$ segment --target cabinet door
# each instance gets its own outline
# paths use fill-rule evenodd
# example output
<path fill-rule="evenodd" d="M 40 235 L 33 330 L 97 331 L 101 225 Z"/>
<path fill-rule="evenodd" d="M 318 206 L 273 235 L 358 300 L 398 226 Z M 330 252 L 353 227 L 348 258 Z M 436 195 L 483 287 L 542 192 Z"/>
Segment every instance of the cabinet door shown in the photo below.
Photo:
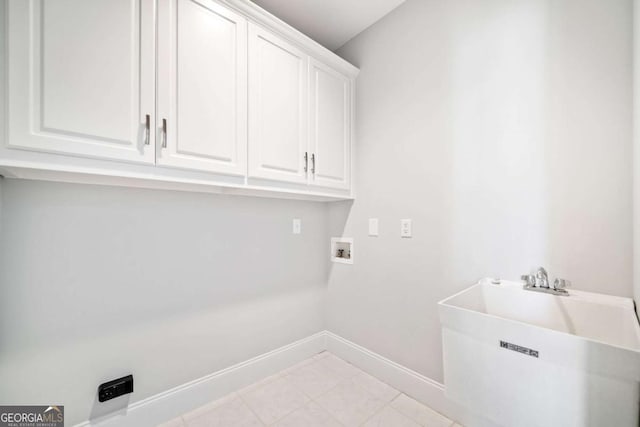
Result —
<path fill-rule="evenodd" d="M 154 163 L 153 128 L 155 101 L 155 16 L 153 0 L 34 0 L 30 1 L 12 0 L 8 2 L 8 31 L 9 147 L 109 159 L 148 163 Z"/>
<path fill-rule="evenodd" d="M 212 0 L 161 0 L 159 4 L 158 59 L 158 120 L 157 163 L 161 165 L 235 175 L 246 175 L 247 81 L 246 58 L 247 50 L 246 19 Z"/>
<path fill-rule="evenodd" d="M 312 154 L 311 171 L 311 184 L 319 186 L 341 189 L 348 189 L 350 184 L 351 126 L 351 82 L 349 78 L 318 62 L 311 59 L 310 75 L 310 150 Z"/>
<path fill-rule="evenodd" d="M 306 102 L 308 63 L 307 56 L 300 50 L 260 27 L 250 24 L 249 29 L 249 175 L 253 177 L 297 183 L 306 183 L 305 153 L 307 149 L 307 126 Z"/>

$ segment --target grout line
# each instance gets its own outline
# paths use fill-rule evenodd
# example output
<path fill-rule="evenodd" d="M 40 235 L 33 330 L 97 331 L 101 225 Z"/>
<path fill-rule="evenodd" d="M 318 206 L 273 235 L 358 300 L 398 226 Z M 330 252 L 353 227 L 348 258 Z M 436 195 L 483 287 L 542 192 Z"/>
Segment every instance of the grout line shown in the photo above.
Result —
<path fill-rule="evenodd" d="M 328 413 L 335 419 L 335 418 L 321 403 L 316 401 L 316 399 L 321 397 L 329 393 L 345 382 L 349 381 L 353 378 L 342 378 L 342 380 L 336 385 L 320 395 L 315 399 L 312 400 L 316 403 Z M 376 411 L 369 417 L 364 420 L 359 426 L 361 426 L 379 412 L 385 407 L 391 403 L 389 402 L 384 404 Z M 375 398 L 380 399 L 374 395 L 363 387 L 355 383 L 354 384 L 357 388 L 369 395 Z M 336 419 L 341 425 L 345 425 L 343 423 Z"/>
<path fill-rule="evenodd" d="M 385 404 L 382 407 L 375 411 L 374 412 L 373 414 L 366 418 L 363 422 L 358 425 L 361 426 L 362 426 L 379 414 L 388 406 L 389 406 L 389 403 Z"/>
<path fill-rule="evenodd" d="M 393 407 L 391 404 L 403 395 L 409 399 L 413 400 L 421 406 L 434 413 L 444 418 L 451 423 L 446 427 L 451 427 L 455 425 L 457 421 L 451 419 L 445 415 L 437 411 L 429 406 L 422 403 L 418 401 L 412 397 L 404 393 L 400 393 L 399 395 L 394 398 L 391 402 L 389 402 L 390 407 L 403 415 L 408 418 L 421 425 L 418 419 L 414 418 L 408 414 L 402 411 L 398 408 Z"/>
<path fill-rule="evenodd" d="M 280 371 L 274 374 L 269 375 L 254 382 L 240 389 L 226 395 L 222 397 L 228 396 L 233 393 L 237 393 L 238 395 L 243 394 L 248 394 L 254 392 L 254 391 L 263 387 L 275 381 L 281 377 Z"/>
<path fill-rule="evenodd" d="M 282 377 L 287 383 L 297 391 L 301 393 L 301 394 L 309 399 L 308 401 L 303 404 L 303 405 L 292 410 L 282 416 L 272 423 L 273 424 L 283 419 L 300 409 L 305 407 L 308 403 L 312 401 L 311 397 L 307 395 L 304 391 L 295 386 L 292 382 L 284 377 Z"/>
<path fill-rule="evenodd" d="M 271 423 L 269 424 L 264 423 L 253 409 L 250 404 L 241 397 L 243 401 L 249 408 L 258 418 L 261 423 L 266 426 L 273 425 L 278 422 L 282 420 L 296 411 L 304 407 L 313 400 L 309 395 L 299 388 L 288 379 L 285 377 L 289 375 L 283 373 L 287 368 L 284 370 L 282 370 L 272 376 L 277 377 L 284 380 L 292 387 L 297 391 L 309 399 L 308 401 L 301 406 L 294 409 L 286 413 Z M 275 380 L 275 379 L 266 383 L 262 385 L 255 390 L 262 388 L 266 386 Z M 305 365 L 301 366 L 300 368 L 307 366 Z"/>
<path fill-rule="evenodd" d="M 323 365 L 337 376 L 340 377 L 340 381 L 334 386 L 325 391 L 314 398 L 311 398 L 311 401 L 315 403 L 330 416 L 330 418 L 337 422 L 339 425 L 343 426 L 345 425 L 330 412 L 321 403 L 316 400 L 325 395 L 336 388 L 345 381 L 347 380 L 327 366 L 323 364 Z M 325 350 L 317 355 L 313 357 L 315 363 L 319 363 L 323 359 L 328 356 L 333 354 Z M 317 356 L 322 353 L 326 353 L 326 355 L 320 358 L 316 359 Z"/>
<path fill-rule="evenodd" d="M 261 425 L 266 426 L 266 425 L 255 411 L 247 401 L 238 393 L 239 398 L 245 406 L 249 409 L 251 413 L 253 413 L 256 418 Z"/>
<path fill-rule="evenodd" d="M 351 363 L 339 357 L 327 352 L 329 354 L 328 355 L 321 358 L 317 359 L 317 362 L 321 363 L 328 369 L 338 376 L 344 379 L 351 379 L 358 375 L 362 372 L 365 372 Z M 343 362 L 351 366 L 358 371 L 349 376 L 346 376 L 340 373 L 336 370 L 327 364 L 321 362 L 324 360 L 328 357 L 331 357 L 329 356 L 333 356 Z"/>
<path fill-rule="evenodd" d="M 314 400 L 314 401 L 334 390 L 344 382 L 348 380 L 347 379 L 341 378 L 341 379 L 337 384 L 326 391 L 317 396 Z M 317 402 L 320 406 L 324 408 L 319 402 Z"/>
<path fill-rule="evenodd" d="M 315 403 L 323 410 L 328 414 L 329 414 L 330 418 L 337 422 L 340 426 L 346 426 L 322 405 L 315 399 L 313 399 L 311 400 Z M 319 397 L 325 394 L 326 393 L 324 393 L 317 397 Z"/>

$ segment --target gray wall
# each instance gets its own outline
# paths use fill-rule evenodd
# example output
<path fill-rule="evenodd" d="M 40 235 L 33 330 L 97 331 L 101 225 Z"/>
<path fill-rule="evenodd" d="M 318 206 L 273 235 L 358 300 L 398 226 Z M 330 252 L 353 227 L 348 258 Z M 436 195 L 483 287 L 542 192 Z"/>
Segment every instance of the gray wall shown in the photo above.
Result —
<path fill-rule="evenodd" d="M 69 425 L 90 417 L 98 384 L 132 372 L 137 382 L 133 402 L 324 330 L 324 302 L 326 293 L 328 240 L 326 205 L 318 203 L 28 181 L 2 180 L 0 254 L 0 403 L 37 404 L 52 402 L 64 404 Z M 302 235 L 292 235 L 293 217 L 302 218 Z"/>
<path fill-rule="evenodd" d="M 355 265 L 332 267 L 329 284 L 328 321 L 329 330 L 442 382 L 441 340 L 436 301 L 469 286 L 484 275 L 514 279 L 538 265 L 545 265 L 552 275 L 573 280 L 575 288 L 623 296 L 632 296 L 632 0 L 453 0 L 410 0 L 337 51 L 361 69 L 358 79 L 357 112 L 356 202 L 352 205 L 332 205 L 331 233 L 355 237 Z M 404 240 L 399 237 L 400 218 L 413 218 L 414 238 Z M 367 237 L 367 218 L 380 218 L 380 237 Z"/>

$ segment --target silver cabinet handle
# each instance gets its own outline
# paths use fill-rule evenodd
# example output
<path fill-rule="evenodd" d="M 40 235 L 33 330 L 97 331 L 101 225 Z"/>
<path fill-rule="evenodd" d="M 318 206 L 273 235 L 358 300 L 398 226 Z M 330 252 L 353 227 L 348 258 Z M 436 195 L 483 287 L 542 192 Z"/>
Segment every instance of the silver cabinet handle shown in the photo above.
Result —
<path fill-rule="evenodd" d="M 312 174 L 316 175 L 315 174 L 316 168 L 315 154 L 313 153 L 311 156 L 312 165 L 311 170 Z"/>
<path fill-rule="evenodd" d="M 162 148 L 166 148 L 167 146 L 167 120 L 163 118 L 162 121 L 162 131 L 163 137 L 162 144 Z"/>
<path fill-rule="evenodd" d="M 308 169 L 308 154 L 306 151 L 304 154 L 304 172 L 307 173 Z"/>
<path fill-rule="evenodd" d="M 149 145 L 150 143 L 150 116 L 148 113 L 145 118 L 145 132 L 144 143 L 145 145 Z"/>

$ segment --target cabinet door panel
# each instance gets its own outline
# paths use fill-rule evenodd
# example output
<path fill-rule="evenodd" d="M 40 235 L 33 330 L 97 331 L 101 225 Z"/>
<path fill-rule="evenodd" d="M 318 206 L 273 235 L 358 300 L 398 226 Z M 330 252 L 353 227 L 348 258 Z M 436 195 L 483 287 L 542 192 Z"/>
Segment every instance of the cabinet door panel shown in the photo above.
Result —
<path fill-rule="evenodd" d="M 162 134 L 158 150 L 158 164 L 162 165 L 236 175 L 246 175 L 247 96 L 246 91 L 246 19 L 212 0 L 166 0 L 160 5 L 159 60 L 159 70 L 158 117 L 162 126 L 162 119 L 167 119 L 167 135 Z"/>
<path fill-rule="evenodd" d="M 12 147 L 100 158 L 153 163 L 155 154 L 145 143 L 151 144 L 154 136 L 152 131 L 146 132 L 146 114 L 150 116 L 150 129 L 155 104 L 154 33 L 155 22 L 152 0 L 62 0 L 48 1 L 38 0 L 20 1 L 16 0 L 8 2 L 9 26 L 9 146 Z"/>
<path fill-rule="evenodd" d="M 311 183 L 319 186 L 343 189 L 348 189 L 350 182 L 351 126 L 351 83 L 349 78 L 312 59 L 311 63 L 310 102 L 310 139 L 311 151 L 314 156 L 313 172 Z"/>
<path fill-rule="evenodd" d="M 306 118 L 306 101 L 308 62 L 307 56 L 301 51 L 270 33 L 254 25 L 250 25 L 249 34 L 249 175 L 253 177 L 300 183 L 307 183 L 304 156 L 307 149 Z"/>

